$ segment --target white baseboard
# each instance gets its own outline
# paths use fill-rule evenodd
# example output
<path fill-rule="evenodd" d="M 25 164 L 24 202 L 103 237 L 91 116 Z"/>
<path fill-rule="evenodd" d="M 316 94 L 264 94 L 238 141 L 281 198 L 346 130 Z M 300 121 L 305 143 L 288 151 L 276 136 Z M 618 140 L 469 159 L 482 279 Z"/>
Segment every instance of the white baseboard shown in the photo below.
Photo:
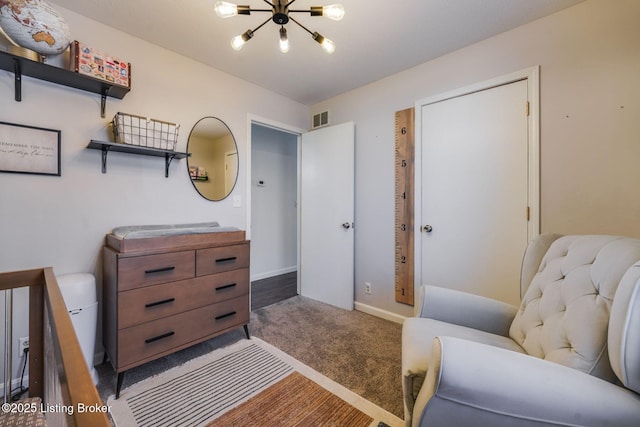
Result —
<path fill-rule="evenodd" d="M 271 271 L 263 273 L 256 274 L 251 276 L 250 281 L 254 281 L 268 278 L 297 271 L 298 270 L 297 266 L 292 266 L 285 268 Z"/>
<path fill-rule="evenodd" d="M 355 302 L 355 309 L 362 312 L 381 318 L 397 323 L 402 324 L 407 317 L 381 309 L 368 305 L 359 302 Z"/>

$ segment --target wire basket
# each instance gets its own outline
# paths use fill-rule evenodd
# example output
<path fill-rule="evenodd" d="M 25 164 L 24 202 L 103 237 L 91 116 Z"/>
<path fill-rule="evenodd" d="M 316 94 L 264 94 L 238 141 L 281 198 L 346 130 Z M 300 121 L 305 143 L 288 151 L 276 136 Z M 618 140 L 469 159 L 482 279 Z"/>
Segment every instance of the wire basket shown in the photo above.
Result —
<path fill-rule="evenodd" d="M 179 125 L 172 123 L 119 112 L 114 117 L 112 121 L 115 142 L 126 144 L 166 150 L 175 150 L 178 137 Z"/>

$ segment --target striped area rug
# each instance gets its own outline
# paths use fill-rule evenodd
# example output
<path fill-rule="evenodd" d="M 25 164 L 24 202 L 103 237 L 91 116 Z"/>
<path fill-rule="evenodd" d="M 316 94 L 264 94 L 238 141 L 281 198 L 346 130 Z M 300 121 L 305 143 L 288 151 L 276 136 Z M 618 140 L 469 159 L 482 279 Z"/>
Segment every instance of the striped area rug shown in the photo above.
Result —
<path fill-rule="evenodd" d="M 311 419 L 315 419 L 313 425 L 333 425 L 343 427 L 342 421 L 335 423 L 336 415 L 351 420 L 347 425 L 356 426 L 403 425 L 401 420 L 336 383 L 263 341 L 255 337 L 250 340 L 242 340 L 226 348 L 218 350 L 124 389 L 117 401 L 111 396 L 106 404 L 111 405 L 111 415 L 116 427 L 231 426 L 263 426 L 267 418 L 270 426 L 305 425 Z M 317 405 L 319 398 L 326 404 Z M 298 393 L 287 392 L 294 388 Z"/>
<path fill-rule="evenodd" d="M 290 366 L 263 349 L 254 344 L 243 349 L 226 355 L 190 372 L 125 399 L 133 414 L 137 425 L 141 427 L 167 425 L 198 425 L 208 420 L 228 408 L 259 392 L 280 379 L 293 370 Z"/>

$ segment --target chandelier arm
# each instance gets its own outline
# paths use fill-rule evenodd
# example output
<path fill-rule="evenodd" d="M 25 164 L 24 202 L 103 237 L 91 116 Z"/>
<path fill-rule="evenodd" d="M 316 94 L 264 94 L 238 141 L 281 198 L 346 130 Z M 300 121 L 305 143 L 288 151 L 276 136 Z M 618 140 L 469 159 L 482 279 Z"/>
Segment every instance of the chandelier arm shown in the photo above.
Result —
<path fill-rule="evenodd" d="M 270 17 L 254 29 L 251 31 L 255 33 L 257 31 L 261 28 L 267 23 L 273 19 Z"/>
<path fill-rule="evenodd" d="M 273 8 L 276 6 L 271 2 L 267 0 L 263 0 L 264 2 L 268 4 Z"/>
<path fill-rule="evenodd" d="M 288 2 L 285 7 L 287 8 L 297 0 L 292 0 Z"/>
<path fill-rule="evenodd" d="M 290 15 L 289 18 L 291 20 L 299 26 L 310 34 L 313 35 L 314 33 L 307 28 L 292 17 Z"/>
<path fill-rule="evenodd" d="M 292 13 L 310 13 L 313 11 L 310 9 L 305 10 L 301 10 L 295 9 L 297 10 L 291 10 L 290 8 L 289 12 Z"/>
<path fill-rule="evenodd" d="M 272 9 L 247 9 L 251 12 L 271 12 L 274 10 Z"/>

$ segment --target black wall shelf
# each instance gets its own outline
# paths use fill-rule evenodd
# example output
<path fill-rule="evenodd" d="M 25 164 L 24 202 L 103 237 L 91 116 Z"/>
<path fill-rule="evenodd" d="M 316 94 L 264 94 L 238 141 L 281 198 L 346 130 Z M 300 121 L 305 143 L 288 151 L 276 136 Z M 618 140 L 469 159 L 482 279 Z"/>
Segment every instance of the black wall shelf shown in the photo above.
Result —
<path fill-rule="evenodd" d="M 88 149 L 102 150 L 102 173 L 107 173 L 107 168 L 106 166 L 108 153 L 111 151 L 133 154 L 160 157 L 165 157 L 165 177 L 169 177 L 169 168 L 170 164 L 173 159 L 182 159 L 190 156 L 190 153 L 171 151 L 173 150 L 166 150 L 126 144 L 91 140 L 87 147 Z"/>
<path fill-rule="evenodd" d="M 106 96 L 122 100 L 130 90 L 129 87 L 114 85 L 104 81 L 87 76 L 62 68 L 31 60 L 17 56 L 7 52 L 0 51 L 0 68 L 14 73 L 15 100 L 20 102 L 22 98 L 21 90 L 22 78 L 23 75 L 73 88 L 74 88 L 101 95 L 101 117 L 105 117 Z"/>

